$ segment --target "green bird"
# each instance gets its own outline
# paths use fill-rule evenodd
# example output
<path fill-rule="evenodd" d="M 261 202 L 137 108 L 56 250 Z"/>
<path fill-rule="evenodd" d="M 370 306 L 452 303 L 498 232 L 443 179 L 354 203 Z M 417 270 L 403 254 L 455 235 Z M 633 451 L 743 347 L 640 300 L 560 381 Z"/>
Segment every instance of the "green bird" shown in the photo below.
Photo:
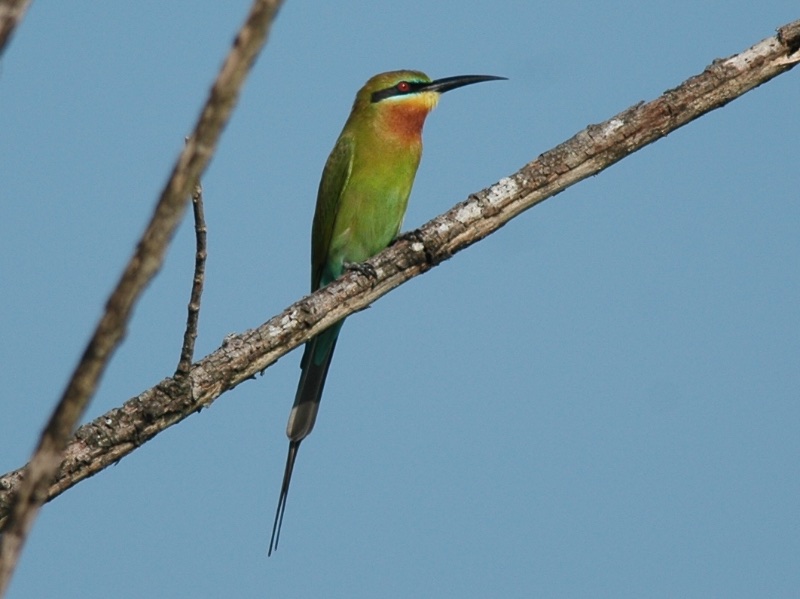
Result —
<path fill-rule="evenodd" d="M 421 71 L 401 70 L 374 75 L 358 92 L 349 117 L 325 165 L 319 185 L 312 232 L 311 289 L 316 290 L 339 278 L 347 268 L 355 268 L 388 246 L 399 232 L 422 152 L 422 130 L 427 115 L 435 108 L 442 93 L 470 84 L 506 78 L 493 76 L 469 75 L 432 80 Z M 312 430 L 317 416 L 324 384 L 338 336 L 344 319 L 308 341 L 301 362 L 302 371 L 287 427 L 290 444 L 268 554 L 277 548 L 292 473 L 300 443 Z"/>

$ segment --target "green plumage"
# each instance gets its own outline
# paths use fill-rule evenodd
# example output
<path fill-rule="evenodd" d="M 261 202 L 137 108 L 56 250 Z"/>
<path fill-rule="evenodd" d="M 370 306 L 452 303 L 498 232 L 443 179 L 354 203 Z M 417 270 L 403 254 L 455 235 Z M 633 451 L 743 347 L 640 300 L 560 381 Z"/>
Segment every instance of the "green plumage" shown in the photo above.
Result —
<path fill-rule="evenodd" d="M 347 265 L 364 262 L 388 246 L 399 232 L 422 152 L 421 135 L 425 117 L 435 106 L 441 93 L 467 84 L 499 78 L 486 76 L 453 77 L 432 82 L 425 74 L 417 71 L 395 71 L 373 76 L 358 93 L 349 117 L 326 163 L 319 186 L 312 233 L 311 286 L 312 291 L 324 286 L 341 276 Z M 302 372 L 287 428 L 290 445 L 269 553 L 277 544 L 294 463 L 300 443 L 313 430 L 328 369 L 343 320 L 307 342 L 301 364 Z"/>

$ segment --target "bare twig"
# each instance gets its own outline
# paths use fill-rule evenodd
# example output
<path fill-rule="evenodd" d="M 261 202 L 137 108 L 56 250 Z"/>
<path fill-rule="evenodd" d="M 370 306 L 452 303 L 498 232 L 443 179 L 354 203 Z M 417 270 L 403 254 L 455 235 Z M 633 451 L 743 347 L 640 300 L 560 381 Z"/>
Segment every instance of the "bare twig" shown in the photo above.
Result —
<path fill-rule="evenodd" d="M 345 316 L 363 308 L 403 282 L 426 271 L 502 226 L 516 215 L 573 184 L 604 169 L 637 150 L 795 66 L 800 60 L 800 20 L 782 27 L 776 35 L 731 58 L 716 61 L 703 72 L 651 102 L 635 106 L 598 125 L 591 126 L 489 188 L 475 194 L 370 260 L 378 276 L 374 281 L 354 272 L 296 303 L 256 329 L 227 338 L 221 347 L 189 368 L 190 394 L 175 379 L 167 379 L 117 408 L 81 427 L 68 447 L 58 477 L 48 490 L 48 500 L 120 459 L 163 430 L 180 421 L 270 365 L 297 346 Z M 20 486 L 21 469 L 0 477 L 0 520 L 7 512 L 7 502 Z"/>
<path fill-rule="evenodd" d="M 198 183 L 195 188 L 192 198 L 196 241 L 195 266 L 191 293 L 187 311 L 187 321 L 179 363 L 175 375 L 175 379 L 185 379 L 188 375 L 194 354 L 194 349 L 198 331 L 199 314 L 204 281 L 207 252 L 206 240 L 207 230 L 204 216 L 202 184 Z"/>
<path fill-rule="evenodd" d="M 9 42 L 14 31 L 23 18 L 31 0 L 0 0 L 0 57 L 2 55 L 8 42 Z"/>
<path fill-rule="evenodd" d="M 48 498 L 48 491 L 62 461 L 62 453 L 77 422 L 95 391 L 99 380 L 112 353 L 122 338 L 133 306 L 145 287 L 161 266 L 166 249 L 185 210 L 187 199 L 210 160 L 222 131 L 230 116 L 249 68 L 265 42 L 269 27 L 282 0 L 254 0 L 250 13 L 239 32 L 215 82 L 193 132 L 183 150 L 160 197 L 154 213 L 133 255 L 106 305 L 106 310 L 43 433 L 38 446 L 26 468 L 16 491 L 0 543 L 0 597 L 4 594 L 23 544 L 41 505 Z"/>

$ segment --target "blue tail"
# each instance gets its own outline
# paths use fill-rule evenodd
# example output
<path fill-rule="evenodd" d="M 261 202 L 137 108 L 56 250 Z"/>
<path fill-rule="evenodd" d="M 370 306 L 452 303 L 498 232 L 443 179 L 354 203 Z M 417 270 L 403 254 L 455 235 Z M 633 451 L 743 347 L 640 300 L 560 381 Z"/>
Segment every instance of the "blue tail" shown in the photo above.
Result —
<path fill-rule="evenodd" d="M 338 336 L 344 321 L 340 321 L 307 342 L 301 362 L 302 371 L 293 407 L 290 414 L 287 430 L 290 443 L 284 475 L 273 527 L 268 556 L 277 548 L 293 469 L 300 443 L 312 430 L 316 419 L 326 378 Z"/>

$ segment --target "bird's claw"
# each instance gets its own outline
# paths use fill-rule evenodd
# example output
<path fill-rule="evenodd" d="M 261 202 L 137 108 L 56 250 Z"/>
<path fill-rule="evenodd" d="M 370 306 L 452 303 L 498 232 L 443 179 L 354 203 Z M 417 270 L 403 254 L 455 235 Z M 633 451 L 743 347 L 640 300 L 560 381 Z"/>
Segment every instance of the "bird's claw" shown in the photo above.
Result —
<path fill-rule="evenodd" d="M 418 228 L 413 230 L 407 231 L 396 236 L 391 245 L 394 245 L 398 243 L 403 241 L 407 241 L 411 243 L 422 243 L 422 237 L 421 233 Z"/>
<path fill-rule="evenodd" d="M 419 250 L 419 247 L 413 247 L 417 244 L 421 245 L 424 252 L 426 261 L 430 264 L 434 264 L 434 258 L 433 254 L 426 244 L 422 233 L 419 228 L 414 230 L 408 231 L 399 235 L 393 240 L 392 245 L 395 245 L 400 242 L 405 241 L 409 242 L 414 250 Z"/>
<path fill-rule="evenodd" d="M 377 279 L 378 275 L 376 270 L 371 264 L 364 262 L 366 263 L 345 263 L 344 266 L 345 270 L 357 272 L 372 279 Z"/>

